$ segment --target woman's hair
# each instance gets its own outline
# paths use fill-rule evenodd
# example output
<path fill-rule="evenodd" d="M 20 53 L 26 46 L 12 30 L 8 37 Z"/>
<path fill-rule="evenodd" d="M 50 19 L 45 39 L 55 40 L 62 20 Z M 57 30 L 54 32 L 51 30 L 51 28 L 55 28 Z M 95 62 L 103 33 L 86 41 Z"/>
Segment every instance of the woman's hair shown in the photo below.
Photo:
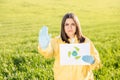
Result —
<path fill-rule="evenodd" d="M 76 25 L 76 30 L 75 35 L 76 35 L 79 42 L 82 43 L 85 41 L 85 37 L 82 35 L 81 28 L 79 21 L 77 17 L 78 16 L 76 16 L 72 13 L 69 13 L 65 14 L 62 20 L 61 25 L 61 36 L 62 40 L 66 42 L 67 43 L 71 43 L 68 41 L 68 37 L 69 38 L 65 32 L 64 28 L 66 19 L 71 18 L 72 18 Z"/>

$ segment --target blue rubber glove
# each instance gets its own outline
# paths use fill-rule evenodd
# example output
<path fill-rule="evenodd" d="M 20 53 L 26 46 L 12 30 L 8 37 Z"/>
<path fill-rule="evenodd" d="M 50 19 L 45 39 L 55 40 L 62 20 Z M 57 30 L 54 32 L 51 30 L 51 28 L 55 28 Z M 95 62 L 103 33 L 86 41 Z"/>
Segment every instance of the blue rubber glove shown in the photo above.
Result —
<path fill-rule="evenodd" d="M 82 60 L 88 63 L 93 64 L 94 64 L 95 61 L 93 56 L 87 55 L 86 55 L 82 57 Z"/>
<path fill-rule="evenodd" d="M 39 44 L 42 49 L 46 49 L 48 47 L 50 40 L 50 36 L 48 34 L 48 28 L 45 26 L 43 26 L 39 33 Z"/>

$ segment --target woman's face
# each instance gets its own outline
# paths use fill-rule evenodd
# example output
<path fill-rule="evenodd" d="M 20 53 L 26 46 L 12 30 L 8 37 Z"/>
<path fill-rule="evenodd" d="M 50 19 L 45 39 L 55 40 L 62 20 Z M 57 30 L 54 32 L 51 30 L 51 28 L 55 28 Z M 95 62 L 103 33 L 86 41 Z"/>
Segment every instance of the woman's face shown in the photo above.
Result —
<path fill-rule="evenodd" d="M 76 25 L 72 18 L 67 18 L 69 19 L 66 19 L 64 27 L 65 31 L 65 32 L 69 38 L 73 38 L 75 35 L 76 29 Z"/>

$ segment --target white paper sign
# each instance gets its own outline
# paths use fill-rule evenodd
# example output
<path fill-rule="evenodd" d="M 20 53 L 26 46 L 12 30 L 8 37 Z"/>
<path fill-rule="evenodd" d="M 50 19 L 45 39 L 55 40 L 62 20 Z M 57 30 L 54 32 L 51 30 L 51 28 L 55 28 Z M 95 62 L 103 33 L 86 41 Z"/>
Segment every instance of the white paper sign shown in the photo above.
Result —
<path fill-rule="evenodd" d="M 78 44 L 60 44 L 60 64 L 63 65 L 90 65 L 90 64 L 83 61 L 82 58 L 83 55 L 90 55 L 90 44 L 88 43 L 82 43 Z"/>

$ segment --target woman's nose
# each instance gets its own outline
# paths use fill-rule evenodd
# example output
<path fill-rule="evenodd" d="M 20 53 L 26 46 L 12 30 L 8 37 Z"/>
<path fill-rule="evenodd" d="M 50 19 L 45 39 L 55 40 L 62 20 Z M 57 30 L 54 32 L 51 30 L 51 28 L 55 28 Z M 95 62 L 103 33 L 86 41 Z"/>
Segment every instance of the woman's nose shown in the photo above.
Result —
<path fill-rule="evenodd" d="M 72 25 L 69 25 L 69 28 L 72 29 Z"/>

